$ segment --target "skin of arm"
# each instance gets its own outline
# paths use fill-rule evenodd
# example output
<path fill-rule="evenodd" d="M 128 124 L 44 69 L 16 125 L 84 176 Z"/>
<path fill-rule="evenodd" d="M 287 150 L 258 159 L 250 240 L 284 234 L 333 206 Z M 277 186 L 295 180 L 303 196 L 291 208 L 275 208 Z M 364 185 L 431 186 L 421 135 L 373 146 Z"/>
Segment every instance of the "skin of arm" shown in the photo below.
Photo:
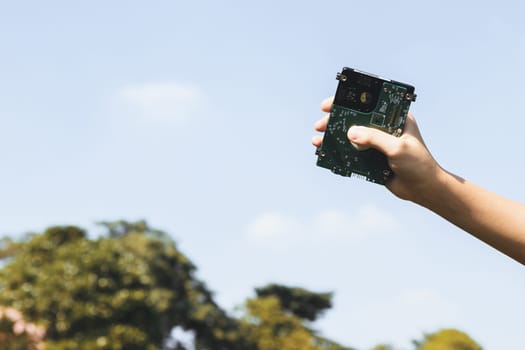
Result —
<path fill-rule="evenodd" d="M 348 132 L 348 139 L 360 148 L 376 148 L 385 154 L 394 173 L 394 177 L 385 185 L 395 195 L 402 199 L 411 201 L 428 209 L 510 257 L 525 265 L 525 205 L 486 190 L 443 169 L 434 159 L 425 145 L 413 116 L 409 113 L 403 136 L 395 137 L 377 129 L 358 126 L 351 127 Z M 315 124 L 315 129 L 320 132 L 324 132 L 328 121 L 328 114 Z M 329 113 L 334 98 L 328 98 L 321 104 L 321 110 Z M 312 140 L 313 146 L 319 146 L 323 138 L 317 134 Z"/>

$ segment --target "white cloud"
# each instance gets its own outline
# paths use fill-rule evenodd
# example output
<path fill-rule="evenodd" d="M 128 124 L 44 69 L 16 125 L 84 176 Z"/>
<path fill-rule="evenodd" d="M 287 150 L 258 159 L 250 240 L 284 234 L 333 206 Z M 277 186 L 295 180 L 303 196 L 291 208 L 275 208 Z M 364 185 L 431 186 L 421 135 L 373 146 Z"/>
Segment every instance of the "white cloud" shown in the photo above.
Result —
<path fill-rule="evenodd" d="M 150 83 L 139 85 L 133 85 L 125 86 L 118 91 L 118 99 L 119 105 L 126 113 L 139 118 L 154 121 L 169 121 L 182 122 L 190 119 L 195 113 L 202 101 L 203 96 L 201 90 L 195 86 L 170 82 L 168 83 Z"/>
<path fill-rule="evenodd" d="M 303 242 L 308 241 L 344 240 L 361 239 L 372 235 L 393 233 L 400 226 L 393 216 L 378 207 L 366 206 L 354 212 L 345 212 L 338 210 L 324 210 L 307 220 L 301 220 L 295 217 L 276 212 L 268 212 L 260 214 L 245 229 L 247 239 L 257 242 L 288 244 L 292 244 L 298 240 Z"/>
<path fill-rule="evenodd" d="M 248 237 L 255 240 L 267 240 L 280 239 L 293 236 L 302 230 L 301 223 L 293 218 L 287 217 L 285 215 L 275 212 L 268 212 L 260 215 L 248 226 L 247 231 Z"/>
<path fill-rule="evenodd" d="M 325 237 L 342 238 L 357 238 L 384 233 L 393 233 L 399 226 L 394 217 L 385 211 L 377 207 L 371 206 L 365 206 L 360 208 L 355 213 L 346 213 L 341 211 L 329 210 L 321 212 L 314 218 L 314 224 L 315 234 Z"/>

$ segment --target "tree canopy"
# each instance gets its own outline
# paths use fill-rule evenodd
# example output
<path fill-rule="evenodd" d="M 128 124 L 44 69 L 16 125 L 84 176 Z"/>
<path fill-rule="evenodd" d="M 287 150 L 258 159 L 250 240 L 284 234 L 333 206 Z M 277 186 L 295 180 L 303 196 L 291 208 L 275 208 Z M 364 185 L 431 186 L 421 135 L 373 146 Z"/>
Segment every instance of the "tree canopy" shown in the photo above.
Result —
<path fill-rule="evenodd" d="M 425 335 L 423 341 L 415 341 L 416 350 L 482 350 L 482 347 L 478 344 L 464 332 L 454 329 L 444 329 L 434 333 Z"/>
<path fill-rule="evenodd" d="M 116 221 L 99 223 L 107 230 L 104 235 L 91 240 L 83 229 L 73 226 L 51 227 L 41 233 L 30 235 L 16 242 L 7 238 L 0 241 L 0 350 L 43 349 L 42 337 L 48 349 L 154 350 L 158 349 L 239 350 L 352 350 L 320 335 L 311 325 L 332 306 L 332 292 L 319 293 L 296 287 L 274 284 L 256 288 L 254 297 L 245 301 L 242 314 L 235 318 L 220 307 L 214 300 L 212 291 L 196 275 L 196 266 L 182 253 L 169 235 L 162 231 L 153 229 L 145 222 Z M 464 333 L 454 330 L 444 330 L 425 336 L 423 340 L 414 342 L 417 350 L 482 350 L 479 346 Z M 174 328 L 190 332 L 193 336 L 193 344 L 189 347 L 171 336 Z M 394 350 L 391 346 L 379 345 L 375 349 Z"/>
<path fill-rule="evenodd" d="M 88 239 L 84 230 L 72 226 L 48 228 L 43 234 L 35 234 L 26 241 L 8 244 L 5 251 L 9 250 L 9 261 L 0 271 L 0 305 L 9 305 L 19 310 L 29 319 L 46 327 L 46 338 L 52 349 L 159 349 L 169 336 L 173 327 L 178 326 L 195 332 L 197 341 L 201 349 L 235 349 L 237 323 L 218 307 L 204 283 L 195 277 L 196 268 L 162 232 L 150 229 L 144 222 L 133 223 L 117 222 L 104 224 L 108 229 L 108 235 L 94 240 Z"/>
<path fill-rule="evenodd" d="M 315 293 L 302 288 L 282 286 L 282 285 L 273 284 L 260 288 L 256 288 L 256 293 L 258 297 L 275 296 L 279 301 L 281 307 L 285 310 L 290 312 L 301 319 L 305 319 L 310 321 L 314 321 L 326 310 L 332 307 L 331 298 L 332 300 L 332 293 Z"/>

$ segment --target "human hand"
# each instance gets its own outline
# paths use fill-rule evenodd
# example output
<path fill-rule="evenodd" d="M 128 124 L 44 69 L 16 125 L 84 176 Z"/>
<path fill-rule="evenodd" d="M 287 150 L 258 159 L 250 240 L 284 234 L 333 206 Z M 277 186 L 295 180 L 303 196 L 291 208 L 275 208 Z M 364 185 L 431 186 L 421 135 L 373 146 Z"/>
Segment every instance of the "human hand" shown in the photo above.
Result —
<path fill-rule="evenodd" d="M 348 131 L 348 140 L 359 148 L 364 149 L 372 147 L 377 149 L 386 155 L 390 166 L 394 173 L 393 177 L 387 182 L 386 186 L 392 193 L 401 198 L 419 203 L 425 200 L 425 195 L 437 185 L 440 176 L 444 171 L 433 158 L 425 145 L 413 116 L 409 112 L 403 133 L 399 138 L 377 129 L 360 126 L 352 126 Z M 324 117 L 315 123 L 314 129 L 322 133 L 326 130 L 329 114 Z M 329 113 L 333 102 L 333 97 L 324 100 L 321 105 L 322 111 Z M 317 135 L 311 140 L 314 146 L 319 147 L 323 141 L 321 136 Z"/>

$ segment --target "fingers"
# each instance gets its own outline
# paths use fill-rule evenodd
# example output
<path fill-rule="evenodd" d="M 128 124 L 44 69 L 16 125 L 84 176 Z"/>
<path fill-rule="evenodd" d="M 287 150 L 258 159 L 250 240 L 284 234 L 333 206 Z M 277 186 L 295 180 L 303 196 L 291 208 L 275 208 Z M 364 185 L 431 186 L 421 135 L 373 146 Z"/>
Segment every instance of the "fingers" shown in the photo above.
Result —
<path fill-rule="evenodd" d="M 314 129 L 319 132 L 324 132 L 326 129 L 328 123 L 329 115 L 330 114 L 326 114 L 323 118 L 317 121 L 314 125 Z M 333 97 L 329 97 L 324 100 L 321 104 L 321 109 L 325 112 L 329 113 L 331 109 L 333 101 Z M 317 147 L 321 146 L 323 138 L 322 136 L 317 135 L 312 138 L 312 144 Z"/>
<path fill-rule="evenodd" d="M 316 131 L 323 132 L 326 130 L 327 123 L 328 123 L 329 116 L 328 114 L 323 117 L 323 118 L 319 120 L 315 123 L 314 128 Z"/>
<path fill-rule="evenodd" d="M 332 95 L 332 97 L 326 98 L 326 99 L 322 101 L 321 106 L 322 111 L 327 112 L 327 113 L 330 112 L 333 102 L 334 98 Z"/>
<path fill-rule="evenodd" d="M 313 136 L 312 140 L 312 144 L 316 147 L 320 147 L 322 143 L 323 137 L 318 135 L 314 136 Z"/>
<path fill-rule="evenodd" d="M 412 137 L 420 141 L 424 146 L 424 143 L 415 119 L 413 115 L 409 113 L 405 125 L 403 135 L 399 138 L 378 129 L 361 126 L 352 126 L 349 130 L 347 134 L 349 141 L 359 150 L 363 150 L 371 147 L 377 149 L 389 157 L 394 156 L 400 149 L 400 147 L 406 139 Z"/>
<path fill-rule="evenodd" d="M 374 128 L 370 128 L 362 126 L 352 126 L 347 133 L 348 138 L 352 144 L 354 144 L 358 150 L 363 150 L 371 147 L 377 149 L 386 155 L 389 156 L 396 147 L 399 141 L 400 140 L 396 137 L 380 130 Z"/>

